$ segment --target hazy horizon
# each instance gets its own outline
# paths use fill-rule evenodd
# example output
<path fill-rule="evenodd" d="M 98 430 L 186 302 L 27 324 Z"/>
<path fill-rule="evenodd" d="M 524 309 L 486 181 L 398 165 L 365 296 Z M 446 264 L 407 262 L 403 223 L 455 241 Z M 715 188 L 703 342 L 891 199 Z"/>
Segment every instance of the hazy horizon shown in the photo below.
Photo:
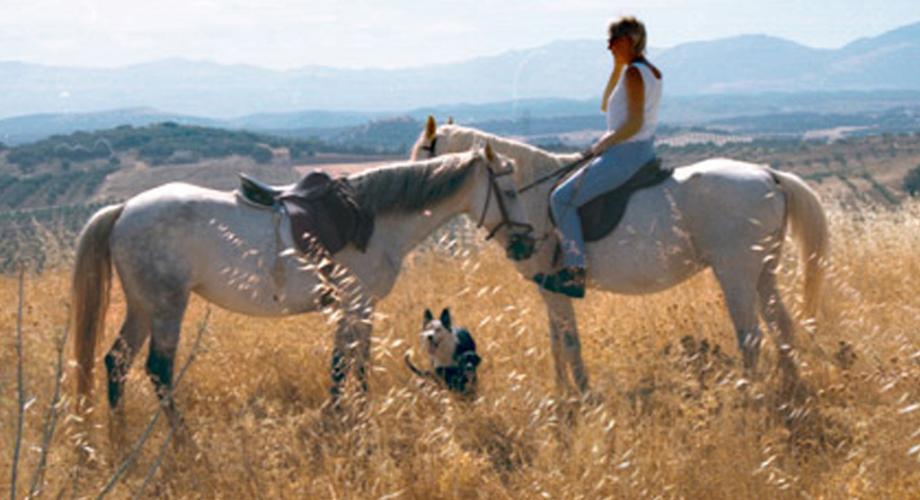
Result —
<path fill-rule="evenodd" d="M 558 40 L 596 39 L 603 44 L 606 21 L 624 13 L 636 14 L 648 24 L 651 47 L 663 49 L 690 42 L 720 39 L 745 34 L 761 34 L 785 39 L 813 48 L 839 48 L 860 38 L 875 36 L 920 20 L 920 2 L 903 0 L 887 1 L 884 10 L 856 0 L 829 2 L 804 2 L 785 0 L 768 4 L 751 0 L 707 0 L 626 2 L 612 8 L 609 2 L 586 0 L 566 2 L 512 0 L 496 6 L 480 0 L 466 2 L 402 0 L 382 7 L 365 0 L 337 2 L 328 0 L 305 2 L 282 0 L 181 1 L 169 0 L 150 5 L 133 0 L 84 0 L 77 2 L 39 0 L 15 8 L 16 15 L 0 19 L 0 60 L 58 66 L 119 67 L 172 58 L 209 61 L 222 64 L 241 64 L 280 70 L 314 65 L 353 69 L 366 68 L 392 69 L 459 61 L 544 45 Z"/>

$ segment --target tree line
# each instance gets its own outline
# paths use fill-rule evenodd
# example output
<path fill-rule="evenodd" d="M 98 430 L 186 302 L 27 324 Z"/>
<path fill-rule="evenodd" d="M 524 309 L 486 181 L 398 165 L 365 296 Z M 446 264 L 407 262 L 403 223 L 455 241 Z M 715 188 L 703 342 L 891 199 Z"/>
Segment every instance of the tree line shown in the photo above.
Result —
<path fill-rule="evenodd" d="M 248 157 L 261 164 L 269 163 L 274 157 L 273 149 L 286 148 L 292 159 L 303 159 L 322 152 L 362 153 L 371 151 L 339 144 L 330 144 L 316 138 L 285 138 L 245 131 L 237 131 L 205 127 L 180 125 L 172 121 L 141 127 L 126 125 L 106 130 L 90 132 L 77 132 L 67 135 L 57 135 L 32 143 L 7 148 L 6 159 L 24 174 L 32 173 L 40 164 L 57 163 L 66 171 L 72 163 L 109 159 L 113 164 L 117 164 L 117 154 L 135 151 L 139 159 L 153 166 L 160 165 L 194 163 L 204 159 L 219 158 L 235 155 Z"/>

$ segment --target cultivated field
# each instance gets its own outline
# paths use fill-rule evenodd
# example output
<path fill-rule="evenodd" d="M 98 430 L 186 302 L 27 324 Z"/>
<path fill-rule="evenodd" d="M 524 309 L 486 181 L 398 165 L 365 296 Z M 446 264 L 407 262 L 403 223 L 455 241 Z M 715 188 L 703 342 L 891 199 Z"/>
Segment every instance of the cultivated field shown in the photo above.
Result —
<path fill-rule="evenodd" d="M 773 345 L 765 345 L 762 379 L 747 382 L 741 373 L 734 334 L 713 278 L 708 272 L 671 291 L 646 297 L 621 297 L 594 293 L 578 305 L 584 353 L 595 393 L 586 403 L 564 398 L 556 392 L 545 320 L 534 286 L 520 277 L 495 247 L 450 248 L 450 241 L 433 242 L 414 254 L 392 295 L 382 302 L 376 317 L 370 392 L 366 404 L 351 399 L 345 414 L 325 413 L 332 328 L 322 314 L 279 320 L 253 319 L 213 309 L 193 362 L 179 385 L 177 399 L 187 425 L 166 448 L 160 446 L 171 434 L 161 418 L 136 460 L 111 490 L 111 496 L 307 498 L 918 498 L 920 490 L 920 205 L 907 204 L 897 211 L 832 211 L 832 259 L 817 328 L 799 327 L 797 355 L 803 382 L 791 399 L 778 394 Z M 65 398 L 39 490 L 45 498 L 96 496 L 124 461 L 156 412 L 156 399 L 143 372 L 144 352 L 130 373 L 123 435 L 119 436 L 104 404 L 104 368 L 97 364 L 97 406 L 87 429 L 72 415 L 72 379 L 64 380 Z M 46 413 L 54 391 L 57 340 L 66 322 L 68 278 L 65 267 L 26 276 L 23 316 L 25 394 L 27 401 L 17 496 L 25 496 L 39 467 Z M 471 328 L 484 358 L 479 400 L 464 402 L 414 380 L 403 365 L 404 352 L 417 346 L 423 309 L 450 305 L 455 322 Z M 0 470 L 10 471 L 17 417 L 16 373 L 17 279 L 0 279 L 0 392 Z M 188 312 L 177 370 L 189 356 L 208 307 L 196 299 Z M 110 344 L 125 308 L 116 288 L 101 356 Z M 786 301 L 794 303 L 798 282 L 790 250 L 783 277 Z M 77 443 L 93 458 L 82 462 Z M 0 491 L 11 486 L 5 474 Z"/>

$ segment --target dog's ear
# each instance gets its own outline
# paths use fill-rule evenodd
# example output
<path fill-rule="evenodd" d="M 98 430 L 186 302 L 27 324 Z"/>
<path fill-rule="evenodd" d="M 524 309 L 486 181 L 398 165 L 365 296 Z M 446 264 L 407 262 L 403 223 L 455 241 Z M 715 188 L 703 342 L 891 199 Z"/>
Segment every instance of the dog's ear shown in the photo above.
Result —
<path fill-rule="evenodd" d="M 426 325 L 433 320 L 433 316 L 432 312 L 428 309 L 426 308 L 424 312 L 424 321 L 423 326 Z"/>
<path fill-rule="evenodd" d="M 441 313 L 440 320 L 441 324 L 448 330 L 451 330 L 451 321 L 450 312 L 448 308 L 444 308 Z"/>

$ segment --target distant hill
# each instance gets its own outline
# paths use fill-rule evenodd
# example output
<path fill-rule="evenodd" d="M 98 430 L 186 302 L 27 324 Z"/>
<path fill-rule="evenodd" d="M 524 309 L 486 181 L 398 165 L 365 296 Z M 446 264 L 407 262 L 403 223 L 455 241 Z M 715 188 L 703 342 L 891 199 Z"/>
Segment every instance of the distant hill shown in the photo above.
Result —
<path fill-rule="evenodd" d="M 0 114 L 6 117 L 39 113 L 82 113 L 121 108 L 149 107 L 174 113 L 225 119 L 259 113 L 285 113 L 295 110 L 359 110 L 363 112 L 394 112 L 427 107 L 441 109 L 461 103 L 476 104 L 550 98 L 596 100 L 610 69 L 610 56 L 601 40 L 569 40 L 462 62 L 391 70 L 375 69 L 343 69 L 311 66 L 283 72 L 242 65 L 222 65 L 209 62 L 171 59 L 119 68 L 99 69 L 54 67 L 14 62 L 0 62 Z M 814 49 L 775 37 L 752 35 L 684 44 L 654 51 L 653 57 L 665 74 L 667 96 L 694 96 L 719 93 L 749 94 L 763 92 L 825 92 L 849 90 L 920 89 L 920 54 L 920 22 L 874 37 L 858 40 L 839 49 Z M 312 126 L 305 123 L 291 123 L 289 128 Z"/>
<path fill-rule="evenodd" d="M 836 128 L 847 128 L 860 135 L 871 135 L 883 133 L 900 133 L 920 131 L 920 109 L 889 109 L 881 111 L 843 114 L 831 113 L 794 112 L 759 116 L 744 116 L 715 120 L 707 123 L 708 126 L 726 129 L 735 132 L 762 135 L 801 137 L 811 132 Z"/>
<path fill-rule="evenodd" d="M 382 156 L 355 155 L 346 145 L 353 141 L 384 151 L 395 142 L 404 150 L 396 155 L 392 150 L 385 159 L 405 158 L 405 147 L 417 137 L 421 124 L 409 116 L 397 119 L 380 120 L 347 130 L 341 137 L 342 144 L 307 141 L 201 127 L 184 126 L 170 123 L 138 128 L 125 126 L 94 133 L 78 133 L 11 148 L 0 153 L 0 213 L 22 210 L 31 211 L 64 206 L 71 207 L 125 197 L 169 181 L 178 180 L 225 189 L 236 187 L 236 173 L 243 171 L 274 182 L 287 183 L 296 179 L 295 169 L 306 167 L 329 168 L 335 164 L 383 160 Z M 869 190 L 893 203 L 902 195 L 905 175 L 920 164 L 920 134 L 889 134 L 836 140 L 830 143 L 807 141 L 783 136 L 726 141 L 717 134 L 688 131 L 710 137 L 709 141 L 661 143 L 657 150 L 665 164 L 678 166 L 717 156 L 729 157 L 769 164 L 796 172 L 815 182 L 823 182 L 833 177 L 844 184 L 870 182 Z M 554 121 L 533 120 L 529 125 L 536 136 L 543 133 L 551 134 L 558 121 L 579 121 L 578 116 Z M 491 121 L 481 124 L 485 129 L 507 134 L 522 124 L 505 121 Z M 806 115 L 788 116 L 789 122 L 806 122 L 821 119 Z M 552 147 L 566 145 L 548 140 L 543 144 Z M 727 121 L 722 125 L 729 129 L 735 122 Z"/>
<path fill-rule="evenodd" d="M 207 127 L 182 125 L 171 121 L 143 127 L 121 126 L 96 132 L 77 132 L 67 135 L 58 135 L 32 143 L 12 147 L 4 151 L 0 172 L 21 176 L 45 174 L 54 175 L 76 171 L 110 166 L 117 167 L 127 154 L 149 166 L 192 164 L 208 159 L 236 156 L 246 157 L 259 164 L 267 164 L 274 160 L 279 150 L 283 149 L 286 157 L 292 160 L 308 158 L 320 152 L 372 152 L 367 148 L 355 151 L 340 147 L 335 147 L 318 140 L 281 138 L 267 135 Z"/>
<path fill-rule="evenodd" d="M 124 125 L 139 127 L 162 122 L 171 122 L 184 125 L 215 126 L 223 126 L 222 121 L 205 118 L 163 112 L 150 108 L 135 108 L 130 109 L 107 111 L 92 113 L 77 113 L 39 114 L 8 118 L 0 120 L 0 142 L 8 144 L 18 144 L 37 141 L 53 135 L 64 135 L 79 131 L 92 131 L 106 129 Z"/>
<path fill-rule="evenodd" d="M 91 133 L 81 132 L 0 150 L 0 271 L 12 269 L 20 255 L 31 255 L 39 265 L 55 251 L 69 248 L 85 221 L 98 207 L 165 183 L 177 180 L 228 191 L 238 186 L 237 174 L 242 171 L 273 184 L 293 183 L 306 169 L 321 168 L 334 173 L 352 172 L 381 161 L 405 159 L 405 152 L 371 155 L 367 152 L 384 152 L 394 143 L 402 149 L 416 139 L 423 123 L 410 116 L 374 120 L 360 126 L 339 128 L 328 142 L 168 123 L 139 127 L 123 126 Z M 859 206 L 865 203 L 892 207 L 906 196 L 908 172 L 920 171 L 920 134 L 886 134 L 824 142 L 804 141 L 797 138 L 734 138 L 704 130 L 689 129 L 689 135 L 696 134 L 704 140 L 686 141 L 674 140 L 657 146 L 664 164 L 678 166 L 717 156 L 735 158 L 767 164 L 803 175 L 829 203 Z M 571 149 L 571 145 L 553 141 L 551 135 L 561 130 L 593 128 L 604 119 L 597 114 L 544 118 L 526 117 L 476 122 L 479 127 L 510 136 L 521 132 L 547 135 L 544 147 Z M 850 119 L 849 115 L 822 115 L 774 115 L 781 131 L 803 122 L 813 127 L 830 125 L 825 121 Z M 761 128 L 772 126 L 774 119 L 722 120 L 720 127 L 737 130 L 754 123 Z M 355 150 L 349 143 L 358 143 L 364 151 Z M 50 234 L 57 245 L 46 245 Z M 679 140 L 680 130 L 673 131 Z"/>
<path fill-rule="evenodd" d="M 0 142 L 13 145 L 36 141 L 57 134 L 68 134 L 79 131 L 93 132 L 123 125 L 142 126 L 165 122 L 232 129 L 242 129 L 273 133 L 284 136 L 332 138 L 352 127 L 360 127 L 376 121 L 406 117 L 423 120 L 430 114 L 442 120 L 452 117 L 459 122 L 470 123 L 492 120 L 515 119 L 523 117 L 540 117 L 544 118 L 582 114 L 600 116 L 595 102 L 561 99 L 524 99 L 526 100 L 476 104 L 459 104 L 441 107 L 428 107 L 398 112 L 372 112 L 311 110 L 277 113 L 262 113 L 224 120 L 168 113 L 149 108 L 140 108 L 89 113 L 47 113 L 0 119 Z M 920 91 L 916 100 L 920 103 Z"/>
<path fill-rule="evenodd" d="M 167 121 L 180 124 L 216 127 L 234 130 L 250 130 L 284 137 L 313 138 L 339 143 L 369 136 L 365 133 L 355 133 L 350 129 L 368 127 L 374 122 L 398 121 L 407 116 L 421 123 L 429 114 L 442 121 L 452 116 L 458 123 L 474 125 L 499 134 L 525 135 L 605 128 L 605 123 L 595 99 L 525 99 L 514 101 L 419 108 L 402 112 L 372 112 L 311 110 L 281 113 L 265 113 L 226 120 L 172 114 L 150 109 L 117 110 L 97 113 L 43 114 L 0 119 L 0 143 L 15 145 L 37 141 L 53 135 L 64 135 L 79 131 L 97 131 L 121 125 L 143 126 Z M 920 91 L 843 91 L 839 92 L 763 93 L 753 95 L 727 94 L 691 96 L 668 96 L 663 101 L 659 117 L 661 124 L 671 126 L 722 125 L 734 119 L 733 127 L 740 126 L 750 133 L 801 133 L 805 125 L 814 122 L 792 123 L 793 127 L 784 131 L 775 130 L 785 115 L 805 114 L 826 115 L 822 122 L 840 121 L 834 126 L 851 125 L 854 120 L 871 132 L 918 130 L 920 126 Z M 873 121 L 875 116 L 906 114 L 908 119 L 897 125 L 890 121 Z"/>
<path fill-rule="evenodd" d="M 220 123 L 227 128 L 242 128 L 256 130 L 281 130 L 315 128 L 334 128 L 361 125 L 369 121 L 391 115 L 393 113 L 329 110 L 306 110 L 302 111 L 271 113 L 259 113 L 222 121 Z"/>
<path fill-rule="evenodd" d="M 708 93 L 746 93 L 767 91 L 790 92 L 825 90 L 920 89 L 920 66 L 908 62 L 920 60 L 920 22 L 873 37 L 858 40 L 838 49 L 815 49 L 778 38 L 761 35 L 748 35 L 713 41 L 684 44 L 661 52 L 656 61 L 668 75 L 668 92 L 681 95 Z"/>
<path fill-rule="evenodd" d="M 674 95 L 777 91 L 830 90 L 823 82 L 815 80 L 814 72 L 819 70 L 833 51 L 809 48 L 783 39 L 761 35 L 746 35 L 721 40 L 687 43 L 662 52 L 655 61 L 665 73 L 666 91 Z M 829 87 L 836 90 L 840 87 Z"/>

